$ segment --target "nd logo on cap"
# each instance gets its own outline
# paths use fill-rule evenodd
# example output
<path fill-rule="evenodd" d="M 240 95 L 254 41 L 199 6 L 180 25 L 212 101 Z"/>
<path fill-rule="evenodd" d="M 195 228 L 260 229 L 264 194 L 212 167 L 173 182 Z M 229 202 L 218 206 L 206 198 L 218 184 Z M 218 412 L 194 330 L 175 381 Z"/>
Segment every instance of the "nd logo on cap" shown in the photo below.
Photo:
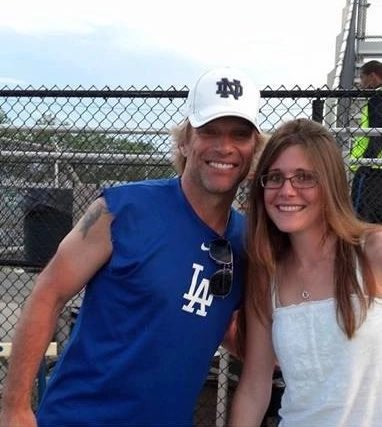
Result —
<path fill-rule="evenodd" d="M 222 98 L 228 98 L 231 94 L 236 100 L 240 99 L 238 98 L 243 95 L 243 88 L 239 80 L 234 80 L 231 82 L 226 78 L 222 78 L 220 81 L 216 82 L 218 89 L 216 92 L 218 95 L 219 93 Z"/>
<path fill-rule="evenodd" d="M 232 116 L 244 118 L 253 124 L 260 133 L 257 121 L 257 117 L 259 110 L 260 92 L 248 76 L 246 76 L 242 71 L 227 67 L 210 70 L 201 76 L 189 93 L 187 99 L 185 117 L 188 118 L 192 126 L 196 128 L 202 126 L 212 120 L 227 116 Z"/>

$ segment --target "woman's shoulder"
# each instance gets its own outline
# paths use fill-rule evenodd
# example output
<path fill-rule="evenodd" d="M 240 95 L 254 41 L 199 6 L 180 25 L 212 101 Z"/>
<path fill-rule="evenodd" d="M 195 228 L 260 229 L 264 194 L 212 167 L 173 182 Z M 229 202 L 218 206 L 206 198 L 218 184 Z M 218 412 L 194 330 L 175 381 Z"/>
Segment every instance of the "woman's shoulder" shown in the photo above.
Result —
<path fill-rule="evenodd" d="M 365 235 L 364 242 L 364 246 L 365 252 L 368 258 L 370 257 L 371 258 L 375 256 L 380 257 L 382 257 L 382 227 L 376 227 L 376 228 L 370 231 Z"/>
<path fill-rule="evenodd" d="M 365 236 L 365 244 L 364 246 L 365 254 L 369 262 L 377 282 L 377 286 L 382 293 L 382 227 L 371 231 Z"/>

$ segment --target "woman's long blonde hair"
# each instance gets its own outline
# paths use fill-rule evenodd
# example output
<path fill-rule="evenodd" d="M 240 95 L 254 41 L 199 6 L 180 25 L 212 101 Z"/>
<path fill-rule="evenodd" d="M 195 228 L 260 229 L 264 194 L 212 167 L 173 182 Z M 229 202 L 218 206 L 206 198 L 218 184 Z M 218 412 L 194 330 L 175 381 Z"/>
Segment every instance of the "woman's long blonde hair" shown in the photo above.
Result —
<path fill-rule="evenodd" d="M 334 273 L 337 320 L 349 338 L 353 336 L 358 324 L 350 296 L 354 294 L 359 298 L 361 309 L 361 323 L 364 319 L 368 308 L 376 294 L 376 283 L 362 248 L 362 239 L 373 226 L 357 219 L 353 211 L 349 194 L 349 189 L 341 153 L 333 136 L 324 126 L 307 119 L 296 119 L 283 124 L 270 138 L 259 160 L 251 185 L 249 200 L 248 225 L 248 267 L 246 295 L 257 315 L 264 321 L 270 320 L 270 281 L 275 277 L 278 262 L 290 251 L 290 241 L 287 233 L 280 231 L 269 218 L 264 206 L 264 190 L 260 183 L 260 179 L 284 150 L 293 145 L 300 145 L 309 157 L 319 178 L 319 187 L 322 195 L 324 219 L 327 225 L 327 233 L 323 238 L 330 234 L 337 236 Z M 356 273 L 358 261 L 363 279 L 363 284 L 358 283 Z"/>

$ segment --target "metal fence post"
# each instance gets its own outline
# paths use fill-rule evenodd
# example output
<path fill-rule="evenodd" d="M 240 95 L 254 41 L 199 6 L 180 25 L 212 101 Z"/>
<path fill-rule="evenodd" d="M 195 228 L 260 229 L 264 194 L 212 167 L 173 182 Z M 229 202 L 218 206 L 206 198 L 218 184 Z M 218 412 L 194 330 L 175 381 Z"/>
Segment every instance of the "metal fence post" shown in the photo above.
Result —
<path fill-rule="evenodd" d="M 312 102 L 312 120 L 321 123 L 323 122 L 324 114 L 323 116 L 324 106 L 324 100 L 322 100 L 318 98 L 319 99 L 314 99 Z"/>
<path fill-rule="evenodd" d="M 224 427 L 227 421 L 228 397 L 229 375 L 229 352 L 220 346 L 219 351 L 220 356 L 219 361 L 218 386 L 217 391 L 216 419 L 216 427 Z"/>

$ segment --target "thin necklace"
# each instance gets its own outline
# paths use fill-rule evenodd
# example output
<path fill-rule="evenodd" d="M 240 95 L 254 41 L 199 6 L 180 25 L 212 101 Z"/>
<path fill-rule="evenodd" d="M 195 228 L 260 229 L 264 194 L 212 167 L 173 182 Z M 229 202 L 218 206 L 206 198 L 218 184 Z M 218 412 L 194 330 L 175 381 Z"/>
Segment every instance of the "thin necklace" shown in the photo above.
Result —
<path fill-rule="evenodd" d="M 303 301 L 309 301 L 311 298 L 311 292 L 307 289 L 305 284 L 305 280 L 300 276 L 300 280 L 301 284 L 300 288 L 301 290 L 301 294 L 300 294 Z"/>

